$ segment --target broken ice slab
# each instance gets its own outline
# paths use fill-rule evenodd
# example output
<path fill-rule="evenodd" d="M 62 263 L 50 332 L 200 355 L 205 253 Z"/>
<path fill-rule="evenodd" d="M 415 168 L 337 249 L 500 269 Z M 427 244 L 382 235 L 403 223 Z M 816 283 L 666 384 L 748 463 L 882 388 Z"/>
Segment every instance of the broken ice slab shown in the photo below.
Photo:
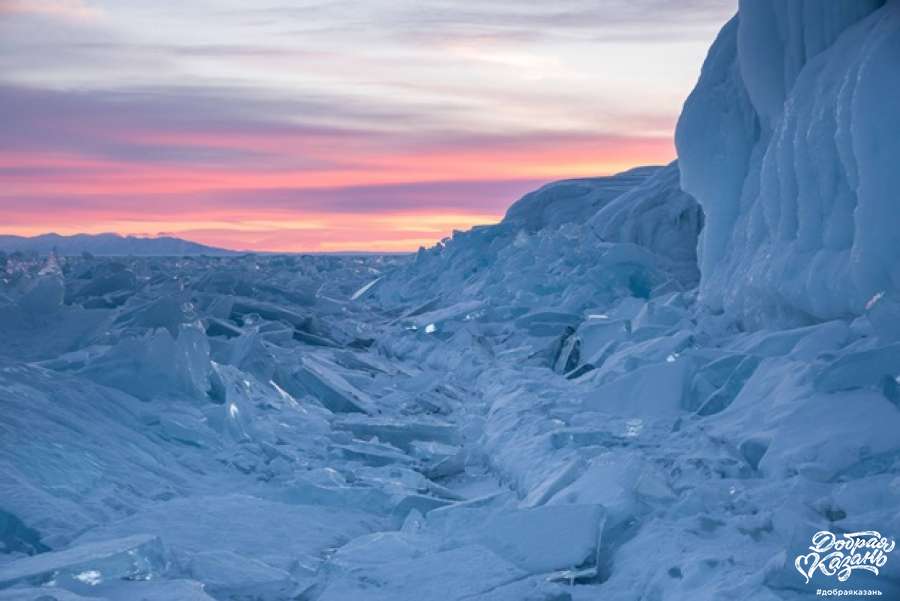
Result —
<path fill-rule="evenodd" d="M 635 344 L 617 346 L 615 350 L 603 360 L 602 365 L 591 377 L 595 382 L 604 383 L 624 373 L 629 372 L 638 367 L 652 364 L 682 362 L 679 358 L 695 345 L 694 333 L 688 329 L 669 334 L 638 341 L 634 338 Z"/>
<path fill-rule="evenodd" d="M 466 463 L 466 452 L 460 447 L 433 441 L 417 441 L 410 443 L 410 451 L 414 457 L 420 460 L 423 464 L 422 471 L 427 477 L 434 479 L 444 478 L 464 472 Z"/>
<path fill-rule="evenodd" d="M 832 354 L 847 345 L 852 336 L 851 326 L 846 321 L 836 320 L 818 325 L 795 345 L 790 354 L 791 359 L 811 361 L 823 355 Z"/>
<path fill-rule="evenodd" d="M 28 284 L 24 293 L 18 302 L 25 313 L 34 316 L 44 315 L 58 311 L 63 305 L 65 290 L 63 279 L 57 275 L 46 275 L 37 278 Z"/>
<path fill-rule="evenodd" d="M 583 361 L 591 363 L 597 366 L 602 362 L 601 358 L 604 350 L 609 348 L 610 343 L 617 343 L 626 340 L 630 332 L 629 322 L 625 320 L 614 320 L 610 319 L 600 320 L 589 320 L 579 325 L 576 334 L 581 342 L 581 356 Z"/>
<path fill-rule="evenodd" d="M 573 590 L 570 585 L 556 582 L 548 581 L 546 575 L 532 575 L 525 578 L 501 585 L 480 595 L 477 601 L 572 601 L 576 598 L 572 595 L 583 591 Z M 576 597 L 581 601 L 596 601 L 586 589 L 583 597 Z"/>
<path fill-rule="evenodd" d="M 442 392 L 437 390 L 426 390 L 418 393 L 413 397 L 412 402 L 408 402 L 408 398 L 405 394 L 397 395 L 406 397 L 401 405 L 412 410 L 412 412 L 423 412 L 427 414 L 446 416 L 452 413 L 454 406 L 458 406 L 459 402 L 457 398 L 448 396 Z"/>
<path fill-rule="evenodd" d="M 251 329 L 251 331 L 231 340 L 227 345 L 228 352 L 217 358 L 224 362 L 256 377 L 259 381 L 266 382 L 273 379 L 277 366 L 274 356 L 262 337 L 258 332 Z"/>
<path fill-rule="evenodd" d="M 381 276 L 368 283 L 356 291 L 350 296 L 350 300 L 357 300 L 367 293 L 374 286 L 384 277 Z"/>
<path fill-rule="evenodd" d="M 333 423 L 333 428 L 352 432 L 357 438 L 368 439 L 375 436 L 380 440 L 408 452 L 413 441 L 435 441 L 447 444 L 455 444 L 458 440 L 458 435 L 455 427 L 448 422 L 418 418 L 414 420 L 406 419 L 395 419 L 388 417 L 380 417 L 374 418 L 353 415 L 340 418 Z"/>
<path fill-rule="evenodd" d="M 548 338 L 547 336 L 539 336 L 534 345 L 538 350 L 528 355 L 527 364 L 536 366 L 549 367 L 557 373 L 562 373 L 573 370 L 577 365 L 580 359 L 580 342 L 575 333 L 575 329 L 570 326 L 564 326 L 561 332 Z"/>
<path fill-rule="evenodd" d="M 84 595 L 55 586 L 27 587 L 18 586 L 0 591 L 0 601 L 173 601 L 217 601 L 206 593 L 202 583 L 192 580 L 177 579 L 171 580 L 155 579 L 146 581 L 125 580 L 107 581 L 94 586 L 84 585 L 77 587 Z"/>
<path fill-rule="evenodd" d="M 409 468 L 402 468 L 394 462 L 383 466 L 357 466 L 353 472 L 347 472 L 347 479 L 331 468 L 306 473 L 307 477 L 297 477 L 274 491 L 266 491 L 270 496 L 295 504 L 311 504 L 356 509 L 394 516 L 394 524 L 398 525 L 414 509 L 421 513 L 458 501 L 459 495 L 425 478 L 419 473 Z M 354 466 L 342 464 L 347 470 Z"/>
<path fill-rule="evenodd" d="M 692 377 L 684 405 L 687 410 L 696 410 L 714 393 L 724 385 L 737 367 L 748 357 L 742 353 L 729 353 L 724 354 L 718 353 L 710 357 L 701 357 L 702 365 Z"/>
<path fill-rule="evenodd" d="M 523 571 L 485 547 L 476 544 L 437 552 L 411 555 L 396 545 L 372 545 L 372 554 L 381 554 L 385 561 L 372 565 L 363 564 L 346 570 L 332 576 L 318 601 L 349 601 L 353 600 L 380 601 L 418 601 L 433 600 L 452 601 L 473 600 L 501 585 L 519 580 L 526 575 Z"/>
<path fill-rule="evenodd" d="M 354 386 L 338 373 L 337 367 L 323 360 L 315 358 L 311 355 L 305 355 L 302 360 L 300 368 L 290 375 L 332 412 L 356 412 L 372 414 L 377 413 L 377 409 L 372 399 L 365 393 Z"/>
<path fill-rule="evenodd" d="M 87 364 L 108 352 L 111 347 L 107 345 L 92 345 L 77 350 L 62 354 L 55 358 L 36 363 L 45 368 L 57 371 L 68 371 L 81 369 Z"/>
<path fill-rule="evenodd" d="M 393 515 L 402 520 L 406 518 L 411 512 L 416 511 L 423 515 L 428 514 L 429 512 L 439 508 L 448 506 L 454 502 L 453 500 L 424 494 L 410 494 L 403 497 L 393 510 Z"/>
<path fill-rule="evenodd" d="M 540 484 L 529 492 L 520 505 L 524 508 L 540 506 L 545 503 L 560 490 L 573 482 L 586 467 L 586 463 L 583 458 L 579 457 L 567 462 L 560 470 L 553 473 Z"/>
<path fill-rule="evenodd" d="M 584 376 L 589 373 L 595 369 L 595 365 L 591 362 L 586 362 L 588 363 L 583 363 L 578 367 L 565 374 L 564 375 L 566 379 L 571 380 L 576 380 Z"/>
<path fill-rule="evenodd" d="M 296 330 L 287 325 L 277 322 L 268 322 L 260 325 L 258 329 L 259 335 L 268 342 L 282 346 L 286 346 L 290 341 L 295 339 Z"/>
<path fill-rule="evenodd" d="M 605 508 L 598 504 L 544 506 L 521 509 L 485 507 L 458 504 L 431 511 L 427 517 L 427 529 L 439 535 L 444 547 L 471 544 L 482 545 L 529 573 L 544 573 L 579 566 L 588 561 L 595 561 L 606 516 Z"/>
<path fill-rule="evenodd" d="M 636 495 L 637 484 L 645 472 L 652 471 L 651 467 L 637 455 L 628 451 L 614 451 L 593 458 L 582 472 L 570 483 L 555 493 L 544 508 L 562 506 L 573 504 L 582 507 L 596 504 L 604 508 L 604 524 L 608 527 L 618 526 L 638 515 L 643 508 Z M 574 563 L 567 567 L 579 565 Z"/>
<path fill-rule="evenodd" d="M 426 484 L 427 491 L 435 496 L 455 502 L 466 501 L 466 496 L 430 480 Z"/>
<path fill-rule="evenodd" d="M 665 329 L 672 328 L 687 319 L 688 314 L 686 310 L 680 307 L 664 304 L 653 300 L 646 303 L 631 322 L 631 330 L 636 333 L 646 328 L 661 327 Z"/>
<path fill-rule="evenodd" d="M 549 311 L 536 311 L 525 315 L 517 319 L 515 322 L 516 327 L 525 330 L 529 335 L 539 337 L 556 336 L 561 334 L 566 331 L 566 328 L 576 328 L 583 318 L 579 315 L 568 313 Z"/>
<path fill-rule="evenodd" d="M 785 356 L 809 337 L 820 337 L 831 328 L 835 326 L 837 322 L 826 322 L 826 323 L 786 330 L 771 331 L 767 330 L 756 332 L 740 337 L 727 348 L 741 353 L 764 357 Z M 825 339 L 821 340 L 823 350 L 829 346 L 828 338 L 838 337 L 846 339 L 848 332 L 845 324 L 840 324 L 844 327 L 837 326 L 835 333 L 830 336 L 826 335 Z M 834 341 L 829 342 L 834 345 Z"/>
<path fill-rule="evenodd" d="M 372 353 L 359 353 L 348 350 L 336 351 L 333 356 L 335 361 L 340 365 L 348 369 L 378 374 L 389 374 L 393 375 L 399 373 L 410 375 L 409 371 L 401 365 L 397 365 L 384 358 Z"/>
<path fill-rule="evenodd" d="M 440 305 L 441 297 L 434 297 L 422 303 L 421 303 L 413 308 L 401 313 L 399 317 L 391 323 L 396 323 L 405 319 L 419 315 L 437 309 Z"/>
<path fill-rule="evenodd" d="M 551 443 L 555 449 L 560 449 L 568 447 L 573 448 L 578 448 L 594 446 L 610 447 L 621 446 L 628 443 L 628 439 L 623 436 L 615 434 L 608 430 L 599 430 L 587 427 L 568 427 L 556 430 L 551 433 L 550 438 Z"/>
<path fill-rule="evenodd" d="M 331 447 L 338 451 L 344 459 L 362 462 L 375 467 L 400 464 L 413 464 L 415 460 L 392 445 L 371 441 L 354 440 L 344 444 L 335 444 Z"/>
<path fill-rule="evenodd" d="M 746 356 L 736 365 L 720 388 L 711 393 L 701 404 L 697 411 L 698 415 L 707 416 L 721 412 L 731 404 L 740 392 L 747 381 L 753 374 L 759 365 L 760 359 L 755 356 Z"/>
<path fill-rule="evenodd" d="M 378 532 L 357 537 L 338 548 L 328 561 L 329 572 L 342 572 L 359 571 L 368 567 L 417 557 L 426 552 L 435 552 L 435 546 L 432 540 L 417 535 L 417 529 L 410 531 L 407 527 L 399 531 Z M 421 515 L 411 514 L 409 523 L 421 526 Z"/>
<path fill-rule="evenodd" d="M 330 339 L 329 338 L 298 329 L 293 331 L 292 338 L 297 341 L 314 346 L 329 347 L 337 347 L 341 346 L 337 342 Z"/>
<path fill-rule="evenodd" d="M 314 285 L 308 281 L 292 281 L 290 289 L 268 283 L 259 277 L 259 272 L 243 273 L 235 269 L 226 270 L 210 270 L 194 287 L 199 290 L 226 295 L 234 295 L 237 299 L 246 300 L 250 298 L 268 298 L 287 302 L 295 305 L 306 306 L 314 305 L 317 299 Z"/>
<path fill-rule="evenodd" d="M 137 279 L 134 272 L 126 268 L 122 263 L 108 262 L 97 266 L 91 278 L 81 286 L 67 291 L 66 300 L 67 305 L 93 297 L 100 297 L 116 293 L 130 293 L 137 288 Z"/>
<path fill-rule="evenodd" d="M 581 359 L 581 341 L 572 328 L 567 328 L 565 332 L 559 341 L 558 348 L 552 361 L 552 367 L 555 372 L 559 374 L 564 374 L 572 371 L 577 367 Z"/>
<path fill-rule="evenodd" d="M 231 316 L 234 302 L 234 297 L 229 295 L 217 295 L 210 297 L 205 295 L 201 297 L 201 306 L 204 310 L 207 316 L 225 320 Z"/>
<path fill-rule="evenodd" d="M 439 324 L 442 322 L 455 319 L 465 319 L 465 317 L 477 311 L 483 307 L 485 303 L 479 300 L 466 301 L 452 305 L 448 307 L 427 312 L 401 319 L 402 322 L 419 329 L 423 329 L 430 324 Z"/>
<path fill-rule="evenodd" d="M 175 295 L 171 295 L 152 300 L 130 310 L 125 311 L 116 319 L 116 323 L 123 326 L 128 326 L 145 329 L 165 328 L 175 338 L 178 334 L 178 330 L 182 323 L 186 323 L 195 317 L 191 306 Z"/>
<path fill-rule="evenodd" d="M 847 353 L 832 362 L 823 368 L 815 378 L 815 386 L 817 390 L 824 392 L 831 392 L 881 384 L 885 378 L 897 378 L 900 374 L 900 343 L 895 343 L 890 345 Z"/>
<path fill-rule="evenodd" d="M 219 336 L 229 338 L 239 337 L 244 333 L 242 329 L 223 319 L 212 317 L 205 318 L 207 336 L 214 337 Z"/>
<path fill-rule="evenodd" d="M 283 440 L 290 432 L 302 432 L 303 436 L 293 441 L 291 446 L 309 448 L 308 444 L 317 445 L 316 440 L 330 430 L 328 421 L 332 415 L 327 409 L 306 399 L 301 403 L 274 381 L 261 382 L 255 377 L 232 366 L 215 364 L 213 372 L 216 377 L 211 395 L 219 404 L 203 407 L 209 426 L 234 441 L 264 441 L 285 447 Z M 279 415 L 276 421 L 270 420 L 273 413 Z"/>
<path fill-rule="evenodd" d="M 102 587 L 102 593 L 104 597 L 109 597 L 110 601 L 214 601 L 214 598 L 208 595 L 203 584 L 194 580 L 176 579 L 174 580 L 128 581 L 120 581 L 113 583 L 108 583 Z"/>
<path fill-rule="evenodd" d="M 684 409 L 682 405 L 691 372 L 688 360 L 658 363 L 635 369 L 585 394 L 583 398 L 583 406 L 585 410 L 598 411 L 620 416 L 626 415 L 645 418 L 657 418 L 676 415 Z"/>
<path fill-rule="evenodd" d="M 288 323 L 297 328 L 307 330 L 311 317 L 307 314 L 302 314 L 280 306 L 271 303 L 243 298 L 235 298 L 232 305 L 230 318 L 238 319 L 245 315 L 252 314 L 258 315 L 264 319 L 271 321 L 282 321 Z"/>
<path fill-rule="evenodd" d="M 209 389 L 210 369 L 209 344 L 205 334 L 198 326 L 182 324 L 175 339 L 166 329 L 158 329 L 138 338 L 124 338 L 106 353 L 89 362 L 78 374 L 110 387 L 117 388 L 143 400 L 165 395 L 186 395 L 192 398 L 204 398 Z"/>
<path fill-rule="evenodd" d="M 253 282 L 254 292 L 249 296 L 256 297 L 267 297 L 285 301 L 291 304 L 305 306 L 310 306 L 316 304 L 318 299 L 316 292 L 316 285 L 310 281 L 292 281 L 289 289 L 285 287 L 273 285 L 264 281 L 257 281 Z"/>
<path fill-rule="evenodd" d="M 51 579 L 72 581 L 95 585 L 110 579 L 146 580 L 160 575 L 168 568 L 168 562 L 160 540 L 152 535 L 140 534 L 126 537 L 81 544 L 64 550 L 48 552 L 16 560 L 0 565 L 0 587 L 7 587 L 18 582 L 40 584 Z"/>
<path fill-rule="evenodd" d="M 617 301 L 612 307 L 601 310 L 597 309 L 588 310 L 588 315 L 595 319 L 624 320 L 628 321 L 633 319 L 640 313 L 647 301 L 644 299 L 631 296 L 627 296 Z"/>
<path fill-rule="evenodd" d="M 599 574 L 599 569 L 595 566 L 593 567 L 578 569 L 570 569 L 557 572 L 550 574 L 547 578 L 547 582 L 559 582 L 571 585 L 578 583 L 588 582 L 596 579 Z"/>
<path fill-rule="evenodd" d="M 352 485 L 343 480 L 332 482 L 315 482 L 305 478 L 299 477 L 287 482 L 276 490 L 268 492 L 274 499 L 295 505 L 316 505 L 349 508 L 370 511 L 386 512 L 394 506 L 394 502 L 388 492 L 376 487 L 365 485 Z"/>
<path fill-rule="evenodd" d="M 203 583 L 204 589 L 216 598 L 231 599 L 252 599 L 256 601 L 275 601 L 290 598 L 296 586 L 289 573 L 285 570 L 273 567 L 253 557 L 241 555 L 229 550 L 211 550 L 194 554 L 190 559 L 187 569 L 192 578 Z"/>
<path fill-rule="evenodd" d="M 100 596 L 92 595 L 88 597 L 54 586 L 27 586 L 17 585 L 10 589 L 0 590 L 0 601 L 119 601 L 107 595 Z M 212 598 L 207 596 L 203 601 L 214 601 Z"/>
<path fill-rule="evenodd" d="M 246 495 L 231 494 L 219 496 L 197 496 L 154 504 L 124 519 L 90 530 L 79 539 L 85 543 L 131 532 L 146 532 L 158 536 L 180 565 L 188 565 L 195 554 L 212 550 L 227 551 L 256 559 L 281 570 L 290 571 L 298 559 L 320 557 L 326 550 L 346 540 L 384 527 L 384 520 L 363 509 L 328 506 L 287 504 Z"/>
<path fill-rule="evenodd" d="M 463 450 L 458 446 L 434 441 L 414 440 L 409 444 L 409 451 L 414 457 L 427 462 L 434 462 L 458 455 Z"/>
<path fill-rule="evenodd" d="M 214 431 L 209 428 L 205 416 L 198 411 L 191 411 L 192 407 L 176 405 L 167 412 L 158 416 L 156 427 L 159 433 L 165 440 L 199 448 L 215 448 L 219 442 Z"/>
<path fill-rule="evenodd" d="M 634 487 L 634 493 L 636 497 L 642 501 L 655 504 L 660 503 L 668 503 L 676 500 L 677 496 L 668 483 L 663 474 L 656 470 L 652 469 L 647 469 L 640 474 Z"/>

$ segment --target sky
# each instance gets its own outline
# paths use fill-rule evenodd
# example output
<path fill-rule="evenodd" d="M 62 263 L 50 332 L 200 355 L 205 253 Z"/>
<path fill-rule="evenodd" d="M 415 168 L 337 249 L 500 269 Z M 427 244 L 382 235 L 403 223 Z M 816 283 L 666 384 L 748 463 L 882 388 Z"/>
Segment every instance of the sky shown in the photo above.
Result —
<path fill-rule="evenodd" d="M 669 163 L 675 156 L 672 134 L 682 103 L 696 81 L 707 47 L 736 8 L 736 0 L 347 0 L 0 0 L 0 234 L 82 233 L 167 234 L 227 248 L 270 251 L 415 250 L 460 229 L 500 220 L 508 206 L 524 193 L 552 180 L 612 174 L 636 165 Z"/>

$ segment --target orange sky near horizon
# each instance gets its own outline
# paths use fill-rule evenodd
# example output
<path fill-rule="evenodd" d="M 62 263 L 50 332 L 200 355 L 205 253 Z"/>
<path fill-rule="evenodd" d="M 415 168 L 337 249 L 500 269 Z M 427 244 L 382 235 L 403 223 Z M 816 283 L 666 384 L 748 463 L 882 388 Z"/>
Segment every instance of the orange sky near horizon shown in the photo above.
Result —
<path fill-rule="evenodd" d="M 559 6 L 488 0 L 475 4 L 440 0 L 321 3 L 298 10 L 275 0 L 212 2 L 81 0 L 0 0 L 0 234 L 20 235 L 94 233 L 152 236 L 164 234 L 231 249 L 288 252 L 357 250 L 414 251 L 459 230 L 500 220 L 508 207 L 522 195 L 552 180 L 613 174 L 640 165 L 669 163 L 675 156 L 672 134 L 681 103 L 691 88 L 710 40 L 734 9 L 734 0 L 697 0 L 662 5 L 654 0 L 567 0 Z"/>
<path fill-rule="evenodd" d="M 663 164 L 675 154 L 670 139 L 617 140 L 612 143 L 577 139 L 562 147 L 536 145 L 530 148 L 441 150 L 412 154 L 355 158 L 352 167 L 302 170 L 242 167 L 161 165 L 94 159 L 76 154 L 0 153 L 0 169 L 23 169 L 28 177 L 7 176 L 0 203 L 17 203 L 0 227 L 0 233 L 31 236 L 51 232 L 62 234 L 115 232 L 125 235 L 172 235 L 209 245 L 242 250 L 289 252 L 353 250 L 408 251 L 431 245 L 454 230 L 500 221 L 508 205 L 543 182 L 572 177 L 608 175 L 642 164 Z M 412 186 L 432 183 L 427 193 L 421 193 L 418 206 L 387 207 L 377 210 L 328 211 L 321 207 L 302 208 L 303 199 L 343 190 L 348 198 L 360 190 L 373 191 L 385 186 Z M 251 203 L 221 207 L 215 202 L 226 192 L 252 195 L 274 190 L 288 198 L 276 207 Z M 474 197 L 459 199 L 458 206 L 435 206 L 435 188 L 447 187 L 446 197 L 463 182 L 471 182 L 477 189 Z M 231 149 L 251 152 L 268 148 L 270 140 L 252 139 L 228 140 Z M 289 203 L 291 196 L 297 197 L 300 208 Z M 34 171 L 45 174 L 39 178 L 29 176 Z"/>

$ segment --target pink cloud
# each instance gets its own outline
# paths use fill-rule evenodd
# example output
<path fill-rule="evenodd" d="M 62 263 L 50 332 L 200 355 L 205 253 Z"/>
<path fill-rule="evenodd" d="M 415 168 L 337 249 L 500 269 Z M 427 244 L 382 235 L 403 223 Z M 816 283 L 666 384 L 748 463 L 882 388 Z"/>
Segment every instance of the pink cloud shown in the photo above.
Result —
<path fill-rule="evenodd" d="M 408 250 L 479 222 L 495 221 L 515 199 L 546 180 L 612 174 L 638 164 L 667 163 L 674 155 L 671 138 L 553 131 L 484 134 L 426 131 L 410 127 L 393 134 L 379 130 L 298 123 L 264 105 L 216 102 L 204 95 L 183 99 L 163 93 L 123 94 L 111 100 L 99 93 L 62 93 L 0 86 L 0 98 L 10 119 L 0 146 L 0 201 L 6 210 L 4 233 L 107 231 L 138 233 L 175 230 L 202 237 L 203 242 L 229 241 L 227 246 L 273 250 L 303 250 L 349 248 Z"/>
<path fill-rule="evenodd" d="M 25 15 L 32 14 L 79 20 L 92 19 L 98 17 L 103 13 L 96 7 L 90 6 L 82 0 L 0 0 L 0 14 L 21 14 Z"/>

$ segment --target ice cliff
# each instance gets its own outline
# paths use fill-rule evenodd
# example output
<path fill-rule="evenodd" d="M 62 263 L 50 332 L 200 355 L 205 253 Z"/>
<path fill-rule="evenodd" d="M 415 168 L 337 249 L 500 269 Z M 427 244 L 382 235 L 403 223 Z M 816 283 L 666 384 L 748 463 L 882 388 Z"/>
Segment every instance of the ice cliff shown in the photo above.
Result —
<path fill-rule="evenodd" d="M 900 247 L 895 243 L 900 217 L 897 207 L 900 173 L 897 164 L 900 117 L 896 102 L 900 91 L 900 4 L 895 0 L 793 0 L 743 0 L 738 15 L 722 31 L 709 53 L 698 84 L 686 103 L 676 133 L 683 188 L 701 203 L 707 219 L 700 245 L 701 299 L 713 307 L 729 311 L 756 328 L 776 321 L 795 324 L 861 315 L 872 296 L 884 291 L 895 293 L 900 283 Z"/>

